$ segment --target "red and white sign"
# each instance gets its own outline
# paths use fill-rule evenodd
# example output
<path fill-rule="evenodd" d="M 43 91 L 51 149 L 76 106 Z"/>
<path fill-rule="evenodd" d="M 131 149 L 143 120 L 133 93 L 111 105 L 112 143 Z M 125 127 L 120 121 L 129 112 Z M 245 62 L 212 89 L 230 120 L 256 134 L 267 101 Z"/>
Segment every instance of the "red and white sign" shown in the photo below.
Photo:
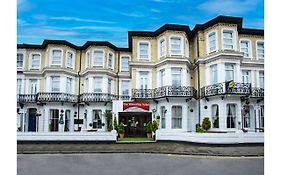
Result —
<path fill-rule="evenodd" d="M 145 112 L 149 111 L 149 102 L 123 102 L 123 111 L 127 111 L 130 112 L 128 111 L 136 112 L 140 112 L 144 111 Z"/>

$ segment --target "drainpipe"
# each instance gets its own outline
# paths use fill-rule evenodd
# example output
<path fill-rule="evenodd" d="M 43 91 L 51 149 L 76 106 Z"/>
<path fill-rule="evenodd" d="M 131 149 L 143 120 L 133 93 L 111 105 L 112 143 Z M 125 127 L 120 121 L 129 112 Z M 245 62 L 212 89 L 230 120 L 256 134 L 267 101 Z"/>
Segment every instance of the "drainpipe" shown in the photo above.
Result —
<path fill-rule="evenodd" d="M 80 92 L 81 88 L 80 90 L 81 75 L 80 76 L 81 69 L 81 65 L 82 55 L 82 51 L 80 47 L 79 51 L 80 49 L 80 61 L 79 59 L 80 65 L 79 64 L 80 68 L 79 66 L 78 77 L 78 85 L 79 83 L 78 90 L 78 100 L 77 109 L 78 123 L 78 130 L 79 128 L 80 111 L 79 113 L 80 110 L 80 106 L 79 104 L 80 102 L 80 97 L 79 99 L 80 95 Z"/>
<path fill-rule="evenodd" d="M 198 67 L 197 72 L 198 80 L 197 85 L 198 83 L 198 92 L 197 90 L 198 94 L 198 117 L 199 115 L 198 120 L 198 124 L 200 124 L 201 115 L 201 111 L 200 98 L 200 74 L 199 70 L 200 66 L 199 68 L 200 63 L 197 64 Z M 198 59 L 200 57 L 199 54 L 200 54 L 199 51 L 199 33 L 197 36 L 197 55 Z"/>

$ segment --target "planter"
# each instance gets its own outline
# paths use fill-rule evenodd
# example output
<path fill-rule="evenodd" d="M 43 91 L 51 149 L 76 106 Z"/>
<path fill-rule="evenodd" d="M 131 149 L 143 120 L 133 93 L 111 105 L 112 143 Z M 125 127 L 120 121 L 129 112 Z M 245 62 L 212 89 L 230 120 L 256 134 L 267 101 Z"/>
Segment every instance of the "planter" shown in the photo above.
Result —
<path fill-rule="evenodd" d="M 119 133 L 119 136 L 121 139 L 124 138 L 124 133 Z"/>
<path fill-rule="evenodd" d="M 147 133 L 147 137 L 148 139 L 152 138 L 152 133 Z"/>

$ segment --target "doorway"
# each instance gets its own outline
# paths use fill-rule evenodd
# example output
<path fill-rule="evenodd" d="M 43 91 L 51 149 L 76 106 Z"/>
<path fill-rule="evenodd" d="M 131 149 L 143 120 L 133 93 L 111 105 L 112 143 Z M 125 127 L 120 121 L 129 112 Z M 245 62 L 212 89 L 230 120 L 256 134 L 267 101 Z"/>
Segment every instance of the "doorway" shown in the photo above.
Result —
<path fill-rule="evenodd" d="M 37 121 L 36 116 L 37 109 L 35 108 L 29 108 L 28 113 L 29 113 L 28 120 L 28 132 L 36 132 Z"/>
<path fill-rule="evenodd" d="M 125 127 L 125 137 L 146 137 L 146 133 L 145 128 L 149 121 L 150 122 L 152 120 L 152 116 L 151 112 L 119 112 L 119 123 L 123 123 Z"/>

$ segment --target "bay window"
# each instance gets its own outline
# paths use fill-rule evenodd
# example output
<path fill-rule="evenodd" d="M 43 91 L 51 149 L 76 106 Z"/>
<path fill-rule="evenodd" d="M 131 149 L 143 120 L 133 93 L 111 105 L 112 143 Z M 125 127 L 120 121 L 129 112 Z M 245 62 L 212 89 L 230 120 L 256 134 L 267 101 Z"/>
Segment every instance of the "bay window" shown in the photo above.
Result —
<path fill-rule="evenodd" d="M 226 49 L 234 49 L 234 35 L 233 31 L 229 30 L 224 30 L 223 33 L 223 48 Z"/>
<path fill-rule="evenodd" d="M 172 79 L 172 85 L 173 87 L 177 87 L 181 86 L 181 68 L 172 68 L 171 71 L 172 77 L 171 75 Z"/>
<path fill-rule="evenodd" d="M 66 84 L 66 93 L 71 94 L 72 92 L 72 78 L 67 77 L 66 81 L 67 79 Z"/>
<path fill-rule="evenodd" d="M 236 108 L 235 104 L 227 104 L 227 128 L 235 128 L 236 126 Z"/>
<path fill-rule="evenodd" d="M 95 50 L 94 53 L 93 59 L 94 57 L 93 61 L 94 59 L 93 63 L 94 61 L 94 66 L 103 66 L 103 51 L 101 50 Z"/>
<path fill-rule="evenodd" d="M 54 65 L 61 65 L 62 57 L 62 51 L 60 50 L 52 50 L 52 60 L 51 64 Z"/>
<path fill-rule="evenodd" d="M 94 82 L 93 80 L 94 86 L 93 85 L 94 88 L 94 93 L 101 93 L 102 91 L 102 77 L 95 77 L 93 78 Z"/>
<path fill-rule="evenodd" d="M 217 50 L 217 46 L 216 43 L 217 45 L 216 38 L 216 32 L 213 32 L 208 35 L 208 36 L 209 52 L 213 52 L 213 51 Z"/>
<path fill-rule="evenodd" d="M 225 81 L 235 80 L 234 79 L 234 65 L 232 64 L 227 64 L 229 63 L 225 64 Z"/>
<path fill-rule="evenodd" d="M 215 84 L 219 82 L 218 81 L 217 76 L 218 78 L 217 71 L 217 65 L 216 64 L 211 66 L 210 65 L 211 73 L 211 84 Z"/>
<path fill-rule="evenodd" d="M 170 45 L 171 55 L 181 55 L 182 52 L 181 51 L 182 45 L 181 47 L 181 42 L 182 42 L 180 37 L 171 37 L 170 42 L 171 44 Z"/>
<path fill-rule="evenodd" d="M 52 76 L 51 79 L 51 91 L 54 92 L 60 92 L 60 77 L 58 76 Z"/>

